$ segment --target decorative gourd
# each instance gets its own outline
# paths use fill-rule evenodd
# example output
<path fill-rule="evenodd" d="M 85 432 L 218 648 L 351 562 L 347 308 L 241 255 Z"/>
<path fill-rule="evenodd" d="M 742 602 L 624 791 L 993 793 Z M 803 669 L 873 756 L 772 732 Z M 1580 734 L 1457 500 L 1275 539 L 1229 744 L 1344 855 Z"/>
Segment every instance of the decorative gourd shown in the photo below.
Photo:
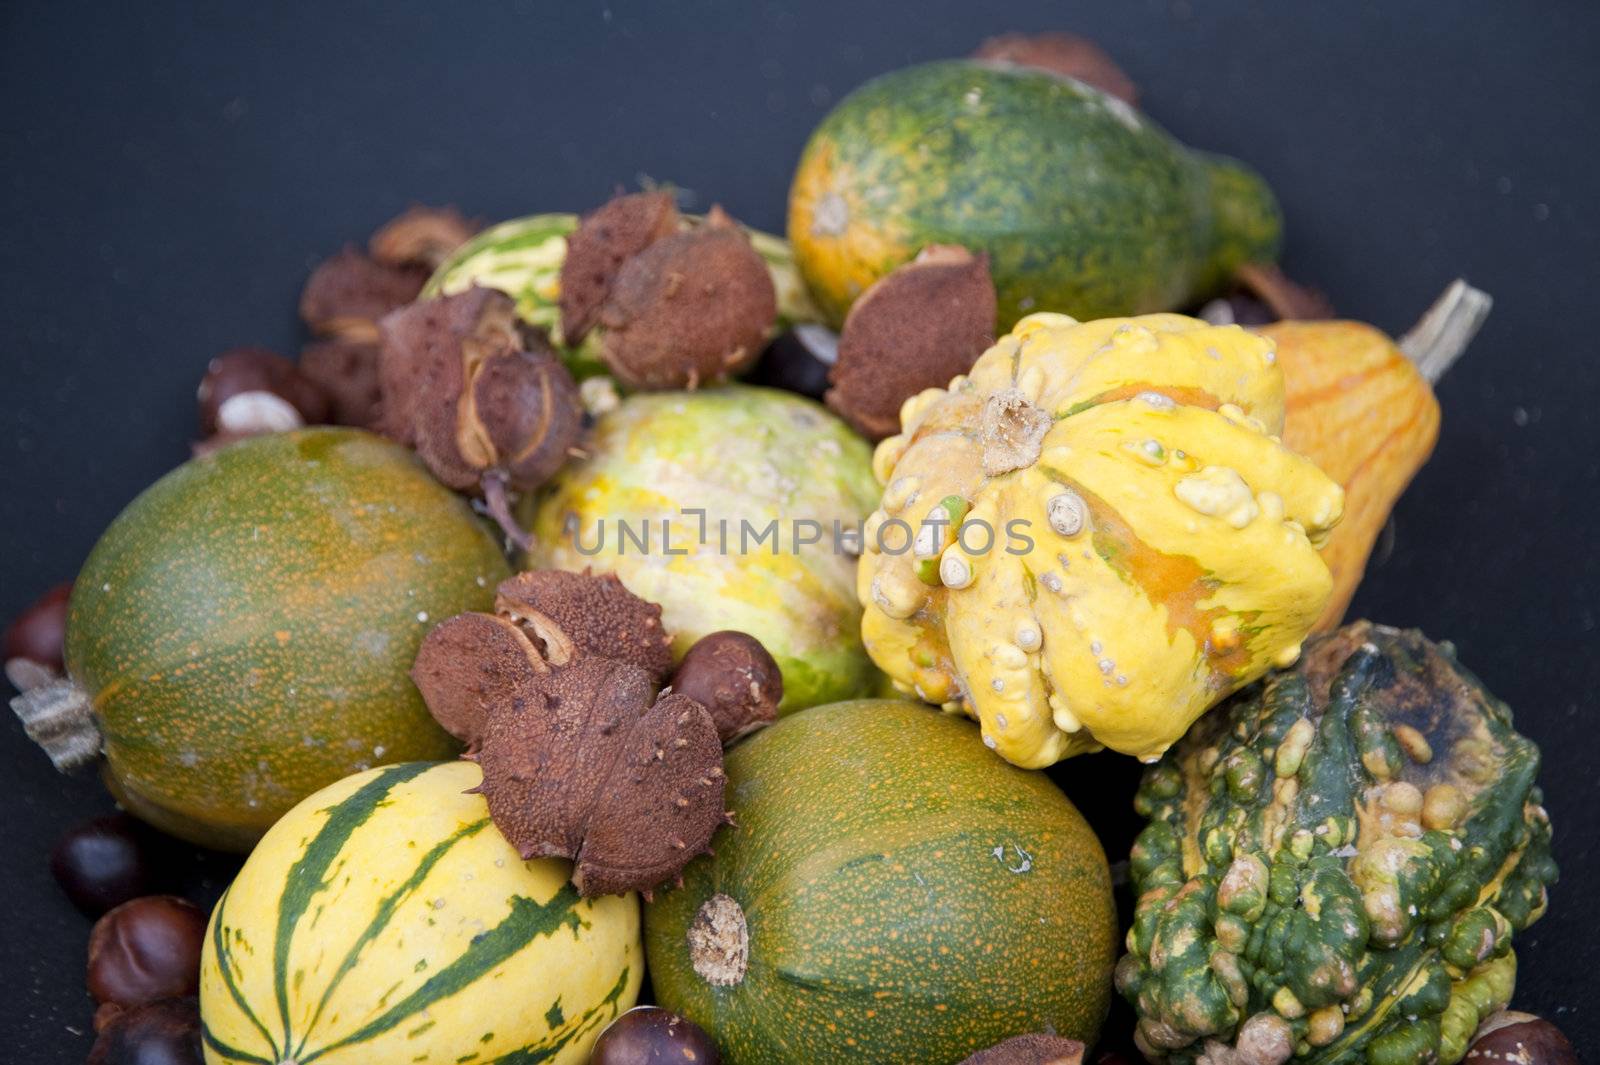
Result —
<path fill-rule="evenodd" d="M 1138 903 L 1117 985 L 1139 1013 L 1138 1042 L 1150 1061 L 1282 1064 L 1288 1061 L 1393 1064 L 1460 1061 L 1479 1022 L 1510 999 L 1515 973 L 1511 936 L 1541 916 L 1556 869 L 1549 855 L 1550 826 L 1536 782 L 1539 749 L 1514 729 L 1510 710 L 1455 661 L 1451 646 L 1430 644 L 1421 634 L 1360 622 L 1309 643 L 1297 669 L 1274 675 L 1204 718 L 1143 780 L 1136 806 L 1150 821 L 1132 850 L 1131 872 Z"/>
<path fill-rule="evenodd" d="M 715 853 L 689 865 L 682 887 L 659 894 L 646 907 L 646 948 L 657 1001 L 710 1031 L 728 1065 L 847 1065 L 908 1062 L 948 1065 L 1014 1034 L 1049 1029 L 1092 1044 L 1106 1011 L 1116 933 L 1108 870 L 1099 842 L 1069 801 L 1043 776 L 1010 767 L 978 746 L 971 724 L 907 702 L 869 700 L 815 708 L 783 719 L 733 748 L 725 762 L 735 821 L 714 839 Z"/>
<path fill-rule="evenodd" d="M 855 559 L 839 543 L 855 533 L 876 499 L 868 445 L 821 405 L 790 393 L 737 385 L 719 389 L 631 396 L 599 419 L 583 448 L 586 457 L 570 463 L 520 515 L 534 534 L 528 568 L 614 571 L 630 591 L 663 607 L 663 621 L 679 657 L 701 636 L 729 628 L 758 638 L 782 670 L 784 694 L 780 712 L 867 693 L 876 676 L 859 640 L 860 611 L 854 593 Z"/>
<path fill-rule="evenodd" d="M 484 799 L 468 792 L 482 780 L 477 766 L 464 762 L 399 764 L 349 777 L 304 800 L 265 836 L 213 912 L 202 959 L 200 1001 L 207 1063 L 361 1065 L 382 1062 L 583 1063 L 598 1032 L 636 1001 L 644 973 L 636 895 L 581 899 L 569 881 L 570 864 L 556 859 L 522 860 L 492 825 Z"/>
<path fill-rule="evenodd" d="M 1399 345 L 1374 327 L 1352 321 L 1282 321 L 1258 330 L 1275 342 L 1286 388 L 1284 444 L 1310 459 L 1345 489 L 1345 515 L 1324 544 L 1321 555 L 1332 573 L 1334 590 L 1314 629 L 1326 632 L 1338 626 L 1361 579 L 1369 555 L 1396 501 L 1432 452 L 1438 433 L 1441 412 L 1431 386 L 1462 352 L 1488 313 L 1490 302 L 1486 295 L 1458 281 Z"/>
<path fill-rule="evenodd" d="M 804 149 L 790 194 L 788 231 L 802 275 L 836 329 L 856 296 L 928 245 L 955 244 L 987 254 L 1003 331 L 1032 309 L 1052 309 L 1084 318 L 1165 310 L 1187 304 L 1223 286 L 1240 263 L 1274 259 L 1282 226 L 1274 197 L 1259 177 L 1236 161 L 1187 149 L 1126 103 L 1078 81 L 1023 66 L 952 59 L 891 72 L 854 91 L 823 120 Z"/>
<path fill-rule="evenodd" d="M 72 599 L 65 646 L 69 680 L 18 698 L 17 711 L 62 768 L 104 755 L 106 782 L 123 806 L 165 831 L 208 846 L 243 850 L 302 797 L 355 771 L 388 761 L 449 757 L 457 747 L 433 721 L 406 674 L 429 627 L 459 612 L 488 608 L 508 568 L 498 546 L 464 501 L 434 481 L 407 450 L 355 429 L 311 429 L 250 439 L 185 464 L 142 493 L 107 530 L 82 568 Z"/>
<path fill-rule="evenodd" d="M 867 651 L 903 690 L 981 719 L 984 741 L 1013 763 L 1034 768 L 1103 746 L 1153 761 L 1209 706 L 1277 664 L 1290 663 L 1330 592 L 1329 573 L 1314 547 L 1340 517 L 1339 486 L 1276 440 L 1283 420 L 1283 386 L 1270 343 L 1235 326 L 1218 327 L 1174 314 L 1078 323 L 1062 315 L 1038 314 L 1024 319 L 946 390 L 930 389 L 904 404 L 901 434 L 878 445 L 873 468 L 884 488 L 881 507 L 867 522 L 858 581 Z"/>
<path fill-rule="evenodd" d="M 423 299 L 463 292 L 474 284 L 505 291 L 516 301 L 517 313 L 524 320 L 547 331 L 575 374 L 582 378 L 606 371 L 596 348 L 599 338 L 591 337 L 575 348 L 566 347 L 560 336 L 559 296 L 561 267 L 566 253 L 566 237 L 577 228 L 579 218 L 576 214 L 558 213 L 527 216 L 492 226 L 455 250 L 437 269 L 420 294 Z M 793 252 L 786 240 L 751 228 L 747 233 L 754 248 L 768 264 L 777 296 L 780 326 L 821 320 L 794 263 Z"/>

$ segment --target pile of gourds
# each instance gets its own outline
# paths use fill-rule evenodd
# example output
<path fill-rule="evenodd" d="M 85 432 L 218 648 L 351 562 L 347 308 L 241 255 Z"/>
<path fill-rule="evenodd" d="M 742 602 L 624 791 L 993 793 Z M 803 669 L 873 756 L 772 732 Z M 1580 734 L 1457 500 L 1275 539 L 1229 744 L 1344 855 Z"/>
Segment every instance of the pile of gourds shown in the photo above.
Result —
<path fill-rule="evenodd" d="M 751 235 L 771 274 L 781 322 L 822 338 L 874 284 L 930 245 L 962 245 L 990 271 L 998 310 L 994 344 L 953 381 L 902 397 L 899 432 L 870 447 L 815 400 L 746 386 L 610 396 L 573 460 L 520 511 L 534 537 L 525 564 L 614 570 L 634 593 L 660 604 L 677 651 L 720 628 L 756 634 L 783 670 L 785 719 L 733 746 L 725 761 L 732 821 L 682 878 L 652 895 L 579 896 L 561 859 L 522 860 L 489 820 L 478 770 L 427 715 L 406 673 L 425 633 L 453 613 L 487 610 L 508 561 L 481 521 L 398 446 L 355 429 L 309 429 L 246 441 L 193 461 L 146 492 L 113 525 L 86 563 L 71 604 L 64 679 L 16 700 L 28 728 L 63 766 L 99 758 L 117 800 L 165 831 L 252 854 L 210 919 L 200 993 L 207 1062 L 581 1062 L 651 979 L 656 1001 L 699 1025 L 729 1063 L 951 1062 L 1030 1031 L 1095 1040 L 1115 984 L 1138 1013 L 1137 1046 L 1154 1061 L 1459 1061 L 1477 1025 L 1512 994 L 1511 936 L 1542 914 L 1553 877 L 1534 746 L 1444 646 L 1366 623 L 1338 628 L 1391 508 L 1433 448 L 1441 415 L 1430 385 L 1482 321 L 1486 300 L 1459 284 L 1402 343 L 1356 321 L 1283 321 L 1253 329 L 1172 313 L 1226 292 L 1240 268 L 1276 257 L 1282 221 L 1266 184 L 1240 163 L 1184 149 L 1127 102 L 1067 76 L 1012 64 L 951 60 L 888 74 L 841 102 L 806 145 L 790 196 L 789 239 Z M 495 287 L 580 378 L 606 375 L 593 341 L 563 347 L 557 301 L 572 215 L 537 215 L 488 229 L 439 265 L 422 298 Z M 1137 916 L 1119 937 L 1102 845 L 1039 767 L 1107 747 L 1150 763 L 1138 804 L 1148 823 L 1131 857 Z M 783 539 L 731 551 L 706 545 L 705 507 L 736 519 L 860 523 L 844 553 Z M 661 549 L 595 557 L 582 546 L 606 520 L 661 521 Z M 700 546 L 677 557 L 667 545 L 697 508 Z"/>

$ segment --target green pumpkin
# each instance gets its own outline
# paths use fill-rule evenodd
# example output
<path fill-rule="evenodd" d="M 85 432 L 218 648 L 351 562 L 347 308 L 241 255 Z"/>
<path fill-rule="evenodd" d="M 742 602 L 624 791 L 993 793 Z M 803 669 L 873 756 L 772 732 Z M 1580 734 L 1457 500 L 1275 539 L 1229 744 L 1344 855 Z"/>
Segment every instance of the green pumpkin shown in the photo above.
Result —
<path fill-rule="evenodd" d="M 709 855 L 688 866 L 683 886 L 658 895 L 646 906 L 646 956 L 658 1002 L 713 1032 L 727 1065 L 849 1065 L 910 1062 L 947 1065 L 1012 1035 L 1049 1029 L 1092 1043 L 1106 1012 L 1117 939 L 1109 873 L 1099 842 L 1076 810 L 1045 776 L 1012 767 L 982 746 L 972 723 L 898 700 L 866 700 L 815 708 L 784 719 L 736 746 L 727 757 L 728 795 L 736 826 L 721 829 Z"/>
<path fill-rule="evenodd" d="M 1139 1016 L 1137 1039 L 1148 1059 L 1181 1065 L 1231 1059 L 1233 1046 L 1249 1049 L 1244 1059 L 1274 1063 L 1453 1064 L 1462 1058 L 1480 1021 L 1510 1000 L 1516 975 L 1512 937 L 1543 914 L 1556 869 L 1550 855 L 1550 825 L 1536 781 L 1540 751 L 1513 727 L 1511 712 L 1455 661 L 1452 647 L 1429 643 L 1421 634 L 1360 622 L 1308 643 L 1299 665 L 1241 693 L 1199 721 L 1143 779 L 1136 806 L 1151 821 L 1138 838 L 1129 863 L 1138 909 L 1116 980 Z"/>
<path fill-rule="evenodd" d="M 835 527 L 853 531 L 878 502 L 868 445 L 820 405 L 801 396 L 769 389 L 737 385 L 688 393 L 657 393 L 632 395 L 598 421 L 582 448 L 586 457 L 568 464 L 522 514 L 534 536 L 529 566 L 615 572 L 631 592 L 663 606 L 663 621 L 679 656 L 699 637 L 723 629 L 743 630 L 761 641 L 783 670 L 785 711 L 865 694 L 879 677 L 862 646 L 853 554 L 835 549 Z"/>
<path fill-rule="evenodd" d="M 246 850 L 284 811 L 315 790 L 374 764 L 451 757 L 456 747 L 428 714 L 407 674 L 418 646 L 431 625 L 458 612 L 490 608 L 495 585 L 509 574 L 497 545 L 463 500 L 435 482 L 407 450 L 356 429 L 309 429 L 251 439 L 186 463 L 137 497 L 103 535 L 80 572 L 70 606 L 65 657 L 70 677 L 89 695 L 103 742 L 107 783 L 125 807 L 164 830 L 208 846 Z"/>
<path fill-rule="evenodd" d="M 823 120 L 805 147 L 791 190 L 788 229 L 798 265 L 821 309 L 838 325 L 859 293 L 928 244 L 957 244 L 987 254 L 998 297 L 1001 333 L 1030 311 L 1057 311 L 1085 320 L 1175 309 L 1217 291 L 1240 263 L 1275 259 L 1282 222 L 1273 195 L 1258 176 L 1234 160 L 1186 149 L 1142 113 L 1086 84 L 1034 69 L 957 59 L 914 66 L 879 77 L 849 95 Z"/>
<path fill-rule="evenodd" d="M 606 372 L 598 351 L 598 334 L 593 334 L 576 347 L 567 347 L 560 334 L 560 277 L 569 234 L 578 227 L 579 216 L 567 213 L 550 213 L 512 219 L 485 230 L 453 252 L 437 269 L 421 292 L 423 299 L 455 294 L 475 284 L 502 290 L 514 298 L 519 317 L 546 330 L 576 377 L 583 378 Z M 821 319 L 795 266 L 792 250 L 784 239 L 757 230 L 746 229 L 752 245 L 767 263 L 777 296 L 780 327 Z"/>

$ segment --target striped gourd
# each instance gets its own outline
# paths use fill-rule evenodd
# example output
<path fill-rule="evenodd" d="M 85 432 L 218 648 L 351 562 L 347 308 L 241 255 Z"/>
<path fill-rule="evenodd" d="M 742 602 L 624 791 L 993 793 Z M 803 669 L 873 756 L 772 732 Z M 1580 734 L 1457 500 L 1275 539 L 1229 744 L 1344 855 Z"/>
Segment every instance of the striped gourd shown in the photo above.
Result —
<path fill-rule="evenodd" d="M 635 1002 L 643 975 L 637 897 L 630 895 L 581 900 L 569 881 L 569 864 L 552 858 L 523 862 L 491 823 L 482 797 L 465 793 L 482 779 L 475 764 L 413 762 L 377 769 L 344 779 L 297 805 L 264 837 L 212 914 L 202 965 L 201 1008 L 208 1065 L 363 1065 L 410 1062 L 510 1065 L 582 1063 L 600 1029 Z"/>
<path fill-rule="evenodd" d="M 597 350 L 598 337 L 592 334 L 578 348 L 565 349 L 559 332 L 559 279 L 566 251 L 566 238 L 579 224 L 576 214 L 557 213 L 532 215 L 507 221 L 489 228 L 455 251 L 438 269 L 421 292 L 424 298 L 455 294 L 475 283 L 507 292 L 516 302 L 518 314 L 525 320 L 548 331 L 554 343 L 563 348 L 569 365 L 580 378 L 604 371 Z M 777 294 L 780 325 L 821 320 L 795 265 L 792 249 L 785 239 L 756 230 L 747 230 L 752 244 L 767 263 Z"/>

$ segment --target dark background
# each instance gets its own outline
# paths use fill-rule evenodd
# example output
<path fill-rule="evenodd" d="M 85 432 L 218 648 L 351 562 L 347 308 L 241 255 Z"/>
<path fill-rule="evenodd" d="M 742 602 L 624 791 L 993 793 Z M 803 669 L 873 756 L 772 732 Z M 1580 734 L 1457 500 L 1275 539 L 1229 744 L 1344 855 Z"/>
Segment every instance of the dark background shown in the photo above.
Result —
<path fill-rule="evenodd" d="M 1071 29 L 1099 39 L 1143 88 L 1145 109 L 1187 143 L 1247 157 L 1272 181 L 1288 213 L 1288 271 L 1323 288 L 1343 313 L 1401 332 L 1457 274 L 1494 294 L 1496 310 L 1471 352 L 1439 386 L 1445 421 L 1437 453 L 1398 508 L 1392 549 L 1372 570 L 1353 613 L 1447 637 L 1546 750 L 1544 777 L 1563 874 L 1550 915 L 1519 940 L 1521 1006 L 1556 1018 L 1583 1048 L 1600 1032 L 1600 951 L 1592 933 L 1600 742 L 1584 725 L 1600 674 L 1592 648 L 1600 605 L 1593 543 L 1600 481 L 1595 343 L 1600 8 L 1590 4 L 1021 2 L 789 3 L 206 4 L 0 3 L 0 343 L 5 401 L 0 410 L 0 617 L 10 617 L 47 585 L 70 577 L 103 528 L 140 489 L 184 458 L 194 427 L 193 390 L 211 354 L 247 342 L 293 353 L 301 340 L 293 309 L 309 265 L 415 202 L 452 203 L 486 218 L 589 207 L 643 178 L 671 181 L 757 225 L 781 232 L 788 179 L 805 135 L 831 104 L 869 76 L 907 63 L 967 52 L 985 35 L 1016 29 Z M 58 777 L 8 713 L 0 724 L 0 888 L 4 895 L 0 1059 L 29 1063 L 81 1061 L 90 1044 L 82 970 L 87 927 L 51 883 L 44 857 L 63 828 L 111 805 L 94 781 Z M 1133 766 L 1105 760 L 1069 763 L 1055 774 L 1102 828 L 1113 858 L 1126 851 Z M 200 901 L 221 890 L 229 862 L 175 858 Z"/>

